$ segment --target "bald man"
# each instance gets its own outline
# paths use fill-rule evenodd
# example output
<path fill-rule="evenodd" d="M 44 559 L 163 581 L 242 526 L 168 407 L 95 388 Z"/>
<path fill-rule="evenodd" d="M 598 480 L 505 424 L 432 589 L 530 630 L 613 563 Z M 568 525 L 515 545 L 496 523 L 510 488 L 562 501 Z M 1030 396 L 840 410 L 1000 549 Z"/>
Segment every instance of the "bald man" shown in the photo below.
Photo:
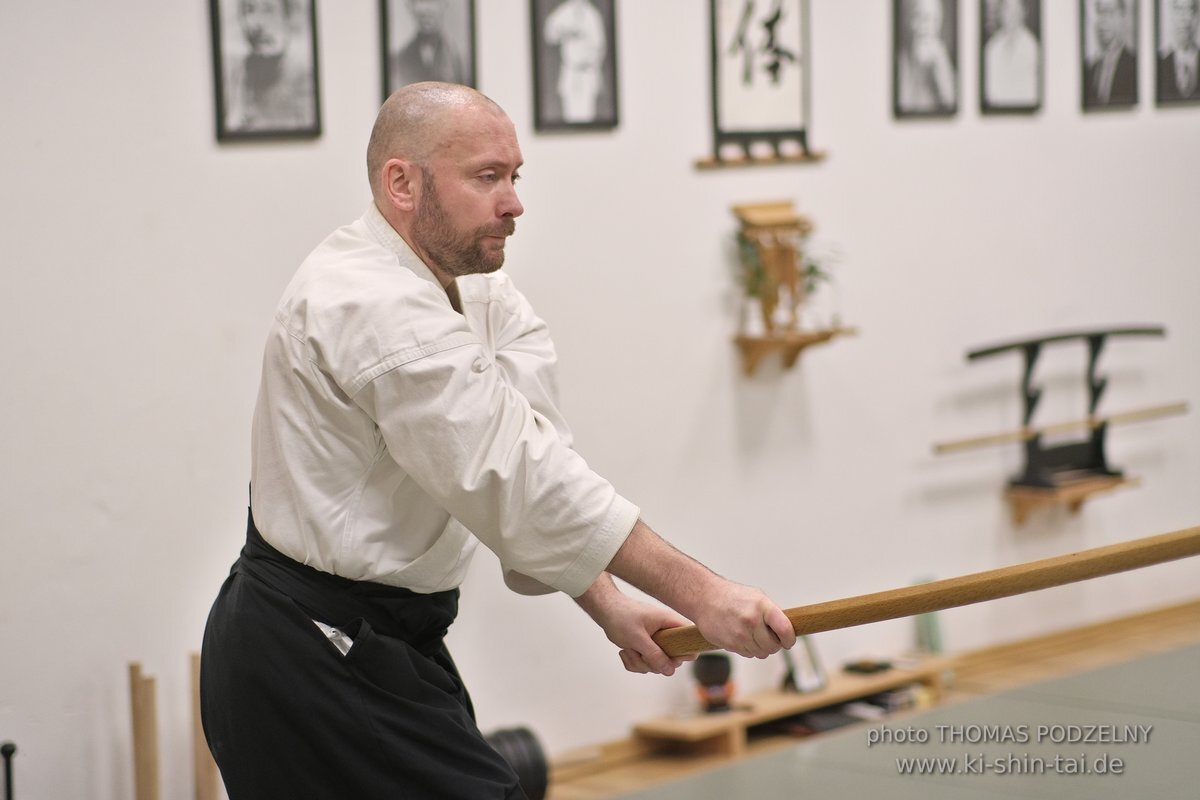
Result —
<path fill-rule="evenodd" d="M 650 638 L 658 630 L 694 621 L 711 642 L 744 656 L 764 657 L 796 642 L 785 614 L 759 590 L 728 581 L 673 548 L 640 520 L 639 510 L 578 456 L 555 399 L 554 350 L 545 326 L 500 268 L 522 207 L 515 188 L 523 159 L 512 123 L 497 105 L 471 88 L 419 82 L 398 90 L 382 106 L 369 141 L 367 163 L 373 201 L 360 219 L 335 231 L 304 260 L 277 308 L 267 342 L 252 429 L 251 502 L 246 544 L 214 603 L 204 637 L 201 692 L 205 732 L 232 800 L 274 798 L 525 798 L 511 769 L 485 741 L 475 723 L 470 700 L 442 638 L 455 616 L 459 587 L 478 542 L 496 552 L 510 588 L 523 593 L 565 592 L 599 625 L 630 672 L 670 674 L 682 663 L 665 655 Z M 619 590 L 614 574 L 662 602 L 636 601 Z"/>

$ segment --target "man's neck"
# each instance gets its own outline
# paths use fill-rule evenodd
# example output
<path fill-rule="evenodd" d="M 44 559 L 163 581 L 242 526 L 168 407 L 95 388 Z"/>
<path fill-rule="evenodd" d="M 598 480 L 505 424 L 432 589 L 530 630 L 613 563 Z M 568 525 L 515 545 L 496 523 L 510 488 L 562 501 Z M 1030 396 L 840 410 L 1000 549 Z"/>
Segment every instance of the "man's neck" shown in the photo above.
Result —
<path fill-rule="evenodd" d="M 1122 42 L 1119 38 L 1113 40 L 1103 48 L 1103 58 L 1113 58 L 1120 54 L 1124 47 Z"/>

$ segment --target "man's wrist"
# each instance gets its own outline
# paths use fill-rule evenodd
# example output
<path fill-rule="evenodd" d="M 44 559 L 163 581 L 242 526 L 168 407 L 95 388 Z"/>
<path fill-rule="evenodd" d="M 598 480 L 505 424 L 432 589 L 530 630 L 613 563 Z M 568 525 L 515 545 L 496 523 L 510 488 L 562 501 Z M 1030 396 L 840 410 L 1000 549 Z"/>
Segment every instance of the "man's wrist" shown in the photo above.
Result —
<path fill-rule="evenodd" d="M 576 603 L 591 617 L 597 621 L 604 616 L 605 610 L 612 605 L 614 599 L 613 594 L 619 592 L 608 572 L 602 572 L 592 584 L 581 594 L 575 598 Z"/>
<path fill-rule="evenodd" d="M 673 547 L 639 519 L 628 537 L 611 562 L 608 571 L 662 602 L 692 620 L 702 613 L 708 601 L 716 594 L 723 579 L 695 560 Z"/>

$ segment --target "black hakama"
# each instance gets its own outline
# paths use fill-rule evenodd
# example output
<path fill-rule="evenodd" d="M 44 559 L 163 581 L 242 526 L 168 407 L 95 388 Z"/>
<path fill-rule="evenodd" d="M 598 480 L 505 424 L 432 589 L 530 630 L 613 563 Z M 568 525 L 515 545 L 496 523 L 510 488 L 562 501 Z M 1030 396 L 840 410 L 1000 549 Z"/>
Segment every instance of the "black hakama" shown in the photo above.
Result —
<path fill-rule="evenodd" d="M 376 583 L 351 581 L 302 565 L 276 551 L 264 541 L 250 519 L 245 547 L 214 603 L 205 631 L 202 654 L 201 697 L 203 728 L 231 800 L 486 800 L 526 800 L 513 770 L 478 730 L 468 694 L 442 638 L 457 613 L 458 590 L 425 595 Z M 345 632 L 354 642 L 345 656 L 315 623 L 314 619 Z"/>

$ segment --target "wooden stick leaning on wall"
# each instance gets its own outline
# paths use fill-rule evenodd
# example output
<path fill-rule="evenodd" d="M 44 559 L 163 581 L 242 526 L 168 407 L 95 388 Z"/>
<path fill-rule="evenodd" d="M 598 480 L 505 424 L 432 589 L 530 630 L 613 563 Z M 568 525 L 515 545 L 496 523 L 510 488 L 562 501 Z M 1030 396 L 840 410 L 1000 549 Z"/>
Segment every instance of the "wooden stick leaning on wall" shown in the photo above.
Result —
<path fill-rule="evenodd" d="M 157 718 L 154 677 L 143 676 L 140 662 L 130 662 L 129 667 L 132 723 L 135 800 L 160 800 Z"/>
<path fill-rule="evenodd" d="M 1200 526 L 1173 532 L 1002 568 L 912 586 L 789 609 L 785 612 L 798 636 L 952 608 L 1029 592 L 1154 565 L 1200 554 Z M 681 656 L 716 649 L 693 625 L 659 631 L 653 638 L 669 656 Z"/>
<path fill-rule="evenodd" d="M 202 724 L 200 707 L 200 653 L 192 653 L 191 659 L 192 704 L 193 720 L 193 763 L 195 783 L 195 800 L 217 800 L 220 780 L 218 770 L 207 743 Z"/>

